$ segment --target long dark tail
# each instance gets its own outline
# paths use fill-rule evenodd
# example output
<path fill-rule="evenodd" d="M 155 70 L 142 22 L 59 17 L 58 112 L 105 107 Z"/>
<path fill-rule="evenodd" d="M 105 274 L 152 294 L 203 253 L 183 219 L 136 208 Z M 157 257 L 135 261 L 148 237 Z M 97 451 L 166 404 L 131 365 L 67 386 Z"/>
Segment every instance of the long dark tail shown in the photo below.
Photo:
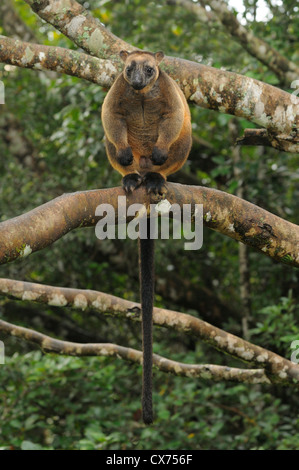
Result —
<path fill-rule="evenodd" d="M 149 424 L 153 422 L 152 395 L 152 357 L 153 351 L 152 344 L 153 314 L 154 288 L 154 240 L 150 238 L 150 217 L 147 220 L 147 239 L 139 239 L 140 282 L 141 300 L 142 314 L 142 331 L 143 353 L 143 372 L 142 395 L 142 406 L 143 420 L 145 424 Z"/>

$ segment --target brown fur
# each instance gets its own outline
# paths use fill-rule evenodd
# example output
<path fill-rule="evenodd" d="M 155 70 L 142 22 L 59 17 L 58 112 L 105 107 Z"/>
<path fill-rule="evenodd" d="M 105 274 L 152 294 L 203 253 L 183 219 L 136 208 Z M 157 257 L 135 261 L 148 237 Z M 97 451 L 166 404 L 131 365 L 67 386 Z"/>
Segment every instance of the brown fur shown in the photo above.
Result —
<path fill-rule="evenodd" d="M 128 192 L 132 191 L 144 182 L 148 192 L 163 192 L 166 177 L 182 167 L 188 156 L 191 146 L 191 131 L 190 112 L 185 98 L 179 86 L 164 72 L 160 70 L 159 65 L 164 56 L 163 52 L 152 53 L 136 51 L 132 53 L 123 51 L 119 54 L 125 63 L 125 68 L 122 74 L 118 77 L 105 98 L 102 109 L 102 120 L 106 138 L 105 143 L 110 164 L 123 176 L 123 187 Z M 153 420 L 152 399 L 152 317 L 154 293 L 154 241 L 149 235 L 145 240 L 139 239 L 140 255 L 140 275 L 142 318 L 143 356 L 143 390 L 142 401 L 143 419 L 146 424 L 150 424 Z M 150 226 L 148 218 L 148 231 Z"/>
<path fill-rule="evenodd" d="M 102 109 L 102 120 L 106 138 L 106 148 L 109 160 L 112 166 L 123 176 L 133 173 L 137 173 L 143 177 L 148 172 L 156 172 L 161 174 L 164 178 L 180 169 L 187 159 L 191 146 L 191 124 L 189 107 L 181 90 L 174 80 L 161 70 L 158 65 L 163 57 L 163 53 L 159 52 L 155 54 L 137 51 L 130 53 L 122 51 L 120 55 L 125 62 L 125 69 L 116 80 L 105 98 Z M 149 81 L 143 89 L 139 90 L 134 89 L 127 79 L 126 70 L 133 63 L 136 70 L 142 72 L 143 68 L 149 66 L 153 68 L 155 72 L 153 79 Z M 127 166 L 120 164 L 118 156 L 119 152 L 129 147 L 132 149 L 133 162 Z M 155 165 L 151 159 L 154 147 L 163 152 L 168 157 L 162 165 Z"/>

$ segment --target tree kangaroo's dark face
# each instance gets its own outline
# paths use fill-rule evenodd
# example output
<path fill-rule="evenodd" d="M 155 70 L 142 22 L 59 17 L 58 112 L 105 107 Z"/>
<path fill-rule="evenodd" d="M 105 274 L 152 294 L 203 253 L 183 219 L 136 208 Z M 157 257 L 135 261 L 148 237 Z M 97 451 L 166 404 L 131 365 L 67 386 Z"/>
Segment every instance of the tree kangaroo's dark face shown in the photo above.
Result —
<path fill-rule="evenodd" d="M 125 68 L 123 74 L 125 79 L 134 89 L 138 91 L 142 90 L 147 91 L 153 86 L 159 75 L 159 71 L 158 64 L 160 63 L 164 56 L 163 52 L 158 52 L 154 54 L 142 51 L 134 51 L 130 53 L 126 51 L 121 51 L 120 56 L 125 63 Z"/>

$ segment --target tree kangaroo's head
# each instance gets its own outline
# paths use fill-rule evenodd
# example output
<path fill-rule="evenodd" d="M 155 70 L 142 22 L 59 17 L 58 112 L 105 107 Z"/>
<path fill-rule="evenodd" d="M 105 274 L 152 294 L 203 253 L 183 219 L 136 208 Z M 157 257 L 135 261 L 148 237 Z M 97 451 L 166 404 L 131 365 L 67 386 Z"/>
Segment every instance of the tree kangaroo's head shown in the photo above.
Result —
<path fill-rule="evenodd" d="M 145 92 L 149 91 L 156 81 L 159 75 L 159 64 L 165 55 L 162 51 L 154 53 L 142 51 L 132 51 L 134 52 L 121 51 L 120 54 L 121 59 L 125 62 L 125 68 L 123 74 L 125 79 L 135 90 Z"/>

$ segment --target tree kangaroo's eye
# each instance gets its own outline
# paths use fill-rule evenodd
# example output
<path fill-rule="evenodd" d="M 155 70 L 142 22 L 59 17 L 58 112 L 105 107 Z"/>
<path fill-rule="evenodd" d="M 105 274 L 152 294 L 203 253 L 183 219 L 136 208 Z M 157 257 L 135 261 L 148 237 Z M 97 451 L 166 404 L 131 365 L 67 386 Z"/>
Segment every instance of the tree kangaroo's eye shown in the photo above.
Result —
<path fill-rule="evenodd" d="M 129 75 L 131 74 L 133 68 L 131 67 L 133 66 L 130 66 L 126 68 L 126 74 Z"/>
<path fill-rule="evenodd" d="M 152 67 L 147 67 L 146 66 L 145 71 L 148 76 L 151 76 L 153 74 L 154 70 Z"/>

